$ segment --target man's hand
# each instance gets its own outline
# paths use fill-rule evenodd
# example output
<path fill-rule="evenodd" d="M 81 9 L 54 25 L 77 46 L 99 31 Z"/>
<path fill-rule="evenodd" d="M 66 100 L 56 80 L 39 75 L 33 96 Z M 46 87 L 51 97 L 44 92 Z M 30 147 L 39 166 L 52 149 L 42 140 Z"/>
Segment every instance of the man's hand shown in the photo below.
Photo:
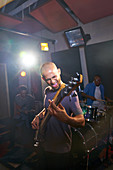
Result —
<path fill-rule="evenodd" d="M 96 98 L 92 96 L 90 96 L 90 99 L 94 101 L 96 101 Z"/>
<path fill-rule="evenodd" d="M 39 127 L 39 116 L 37 114 L 31 123 L 33 129 L 37 129 L 38 131 Z"/>
<path fill-rule="evenodd" d="M 49 114 L 54 116 L 59 120 L 65 123 L 67 122 L 69 116 L 68 115 L 66 112 L 65 108 L 60 104 L 57 106 L 56 106 L 54 101 L 48 100 L 49 102 L 49 107 L 48 108 Z"/>

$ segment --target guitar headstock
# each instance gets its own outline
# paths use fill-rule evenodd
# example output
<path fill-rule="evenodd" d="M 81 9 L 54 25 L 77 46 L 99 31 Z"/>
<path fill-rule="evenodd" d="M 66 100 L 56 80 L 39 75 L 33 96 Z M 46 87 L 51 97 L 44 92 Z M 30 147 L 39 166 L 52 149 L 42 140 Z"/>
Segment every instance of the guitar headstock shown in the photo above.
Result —
<path fill-rule="evenodd" d="M 69 96 L 73 90 L 74 90 L 82 83 L 83 79 L 83 75 L 78 73 L 76 73 L 76 77 L 71 77 L 71 80 L 67 82 L 69 83 L 65 84 L 65 88 L 62 89 L 63 93 L 62 91 L 63 94 L 61 95 L 65 96 Z"/>
<path fill-rule="evenodd" d="M 82 83 L 83 79 L 83 78 L 82 74 L 76 73 L 76 77 L 73 78 L 72 76 L 70 82 L 69 80 L 67 84 L 62 83 L 62 84 L 60 88 L 56 94 L 53 99 L 54 100 L 56 105 L 58 105 L 62 100 L 65 96 L 69 96 L 74 89 L 75 91 L 76 87 L 77 87 Z"/>

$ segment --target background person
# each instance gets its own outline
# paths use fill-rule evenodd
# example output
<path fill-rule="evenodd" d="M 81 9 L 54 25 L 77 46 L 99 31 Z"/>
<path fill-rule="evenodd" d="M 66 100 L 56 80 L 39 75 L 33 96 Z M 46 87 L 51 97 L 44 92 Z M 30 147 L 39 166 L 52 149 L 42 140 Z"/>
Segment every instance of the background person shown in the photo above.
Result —
<path fill-rule="evenodd" d="M 103 110 L 104 110 L 106 106 L 105 105 L 105 99 L 109 102 L 113 101 L 111 100 L 107 97 L 104 96 L 104 87 L 101 82 L 101 77 L 99 75 L 95 75 L 94 77 L 94 81 L 92 83 L 88 83 L 81 94 L 83 94 L 81 95 L 87 99 L 86 104 L 90 106 L 98 107 L 98 109 Z"/>
<path fill-rule="evenodd" d="M 15 133 L 15 142 L 24 146 L 25 145 L 27 145 L 27 143 L 31 143 L 31 139 L 33 140 L 32 134 L 33 134 L 31 126 L 31 122 L 35 116 L 35 100 L 33 96 L 29 94 L 28 95 L 27 88 L 25 85 L 21 85 L 20 87 L 19 85 L 19 94 L 16 95 L 14 103 L 14 117 Z"/>

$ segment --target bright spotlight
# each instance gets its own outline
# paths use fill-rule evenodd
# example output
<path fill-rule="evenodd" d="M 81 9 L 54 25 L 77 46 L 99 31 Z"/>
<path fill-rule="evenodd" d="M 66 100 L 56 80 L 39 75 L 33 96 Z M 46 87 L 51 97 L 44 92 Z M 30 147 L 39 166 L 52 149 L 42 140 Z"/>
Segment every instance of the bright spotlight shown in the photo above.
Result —
<path fill-rule="evenodd" d="M 20 54 L 21 58 L 21 63 L 27 67 L 31 67 L 36 64 L 36 58 L 34 54 L 29 52 L 30 53 L 25 52 L 21 52 Z"/>

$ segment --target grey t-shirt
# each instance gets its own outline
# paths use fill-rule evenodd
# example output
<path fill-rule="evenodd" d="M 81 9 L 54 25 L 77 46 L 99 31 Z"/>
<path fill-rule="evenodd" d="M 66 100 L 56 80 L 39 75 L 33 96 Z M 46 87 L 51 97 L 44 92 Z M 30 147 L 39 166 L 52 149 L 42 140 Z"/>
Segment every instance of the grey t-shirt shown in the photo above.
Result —
<path fill-rule="evenodd" d="M 43 148 L 44 146 L 45 151 L 57 153 L 65 153 L 70 151 L 72 142 L 72 134 L 70 125 L 64 123 L 60 121 L 56 118 L 53 116 L 52 115 L 47 124 L 47 126 L 45 132 L 44 139 Z M 70 102 L 69 96 L 66 96 L 61 102 L 61 103 L 65 108 L 68 115 L 71 116 L 82 114 L 82 110 L 79 104 L 78 96 L 76 96 L 72 97 L 72 100 Z M 50 99 L 52 100 L 56 93 L 48 87 L 45 92 L 45 101 L 44 99 L 45 108 L 47 109 L 49 104 L 48 99 Z"/>

